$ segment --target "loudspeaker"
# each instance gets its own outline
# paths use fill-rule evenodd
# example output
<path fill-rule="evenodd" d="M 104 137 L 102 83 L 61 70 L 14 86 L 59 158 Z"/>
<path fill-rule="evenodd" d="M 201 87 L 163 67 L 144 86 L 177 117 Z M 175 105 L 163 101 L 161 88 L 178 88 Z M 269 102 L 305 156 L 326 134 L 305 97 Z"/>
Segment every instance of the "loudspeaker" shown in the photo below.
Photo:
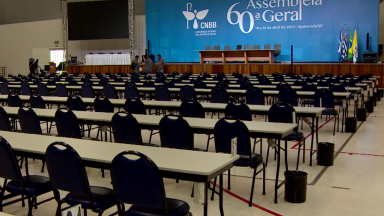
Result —
<path fill-rule="evenodd" d="M 366 44 L 366 50 L 369 51 L 370 51 L 370 42 L 369 33 L 367 33 Z"/>
<path fill-rule="evenodd" d="M 383 44 L 379 44 L 378 47 L 378 54 L 380 57 L 383 53 Z"/>
<path fill-rule="evenodd" d="M 363 52 L 363 62 L 366 63 L 377 63 L 377 52 Z"/>

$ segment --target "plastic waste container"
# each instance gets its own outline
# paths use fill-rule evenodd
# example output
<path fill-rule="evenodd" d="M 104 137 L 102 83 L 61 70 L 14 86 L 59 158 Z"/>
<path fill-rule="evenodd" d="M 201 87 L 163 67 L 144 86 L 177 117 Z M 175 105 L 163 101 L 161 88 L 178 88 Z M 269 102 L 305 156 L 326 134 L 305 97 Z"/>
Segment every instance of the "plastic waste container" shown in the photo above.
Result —
<path fill-rule="evenodd" d="M 346 119 L 345 128 L 345 132 L 350 133 L 356 133 L 357 129 L 357 118 L 355 117 L 347 117 Z"/>
<path fill-rule="evenodd" d="M 367 115 L 367 109 L 365 108 L 359 108 L 361 109 L 357 109 L 357 117 L 358 121 L 366 121 Z"/>
<path fill-rule="evenodd" d="M 285 174 L 285 201 L 293 203 L 302 203 L 306 201 L 307 183 L 307 178 L 308 174 L 307 173 L 302 171 L 293 170 L 291 171 L 285 171 L 284 176 Z"/>
<path fill-rule="evenodd" d="M 334 162 L 334 143 L 325 142 L 321 142 L 318 144 L 317 157 L 317 164 L 321 166 L 332 166 Z"/>

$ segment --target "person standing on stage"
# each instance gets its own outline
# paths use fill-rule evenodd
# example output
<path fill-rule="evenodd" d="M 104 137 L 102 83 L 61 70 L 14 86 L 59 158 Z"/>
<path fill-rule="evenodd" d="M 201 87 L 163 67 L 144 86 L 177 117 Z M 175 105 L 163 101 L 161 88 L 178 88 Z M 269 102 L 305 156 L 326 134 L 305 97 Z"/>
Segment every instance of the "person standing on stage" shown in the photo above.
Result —
<path fill-rule="evenodd" d="M 163 58 L 162 59 L 160 54 L 158 54 L 157 70 L 157 72 L 165 73 L 164 72 L 165 62 Z"/>
<path fill-rule="evenodd" d="M 39 60 L 37 59 L 34 63 L 34 74 L 37 75 L 38 75 L 38 68 L 40 68 L 41 70 L 41 68 L 38 64 Z"/>
<path fill-rule="evenodd" d="M 139 63 L 139 57 L 140 56 L 136 55 L 134 61 L 133 60 L 134 67 L 134 71 L 137 75 L 139 71 L 139 66 L 140 68 Z"/>
<path fill-rule="evenodd" d="M 150 59 L 148 55 L 145 55 L 145 70 L 146 74 L 150 74 L 152 73 L 153 63 L 152 59 Z"/>
<path fill-rule="evenodd" d="M 31 57 L 29 60 L 29 66 L 30 74 L 33 75 L 35 70 L 34 61 L 33 57 L 32 59 Z"/>

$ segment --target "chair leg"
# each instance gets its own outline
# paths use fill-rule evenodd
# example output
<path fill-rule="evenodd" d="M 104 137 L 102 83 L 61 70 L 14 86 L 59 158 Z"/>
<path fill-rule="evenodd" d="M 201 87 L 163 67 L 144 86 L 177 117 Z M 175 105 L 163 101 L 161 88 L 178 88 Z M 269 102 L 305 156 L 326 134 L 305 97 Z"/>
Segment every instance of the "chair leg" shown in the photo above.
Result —
<path fill-rule="evenodd" d="M 267 167 L 269 156 L 270 147 L 268 145 L 267 147 L 268 149 L 267 150 L 266 163 L 265 167 L 266 166 Z"/>
<path fill-rule="evenodd" d="M 334 121 L 334 126 L 333 135 L 335 135 L 336 125 L 336 119 L 337 121 L 336 117 L 336 115 Z"/>
<path fill-rule="evenodd" d="M 31 197 L 26 198 L 28 199 L 28 216 L 32 216 L 33 202 L 33 198 Z"/>
<path fill-rule="evenodd" d="M 101 169 L 102 174 L 102 178 L 106 177 L 105 176 L 105 174 L 104 169 Z"/>
<path fill-rule="evenodd" d="M 299 143 L 298 148 L 297 162 L 296 166 L 296 170 L 298 170 L 300 156 L 301 144 L 302 143 Z M 302 150 L 305 151 L 305 150 L 306 149 Z"/>
<path fill-rule="evenodd" d="M 211 134 L 210 133 L 208 137 L 206 150 L 208 153 L 210 140 L 211 138 L 210 139 L 211 135 Z"/>
<path fill-rule="evenodd" d="M 305 163 L 305 151 L 306 145 L 306 141 L 304 138 L 303 147 L 303 163 Z"/>
<path fill-rule="evenodd" d="M 43 163 L 42 167 L 41 172 L 44 173 L 45 163 L 45 159 L 41 162 Z"/>
<path fill-rule="evenodd" d="M 249 207 L 252 207 L 252 203 L 253 197 L 254 188 L 256 173 L 256 168 L 255 166 L 254 170 L 252 182 L 252 184 L 250 196 Z"/>

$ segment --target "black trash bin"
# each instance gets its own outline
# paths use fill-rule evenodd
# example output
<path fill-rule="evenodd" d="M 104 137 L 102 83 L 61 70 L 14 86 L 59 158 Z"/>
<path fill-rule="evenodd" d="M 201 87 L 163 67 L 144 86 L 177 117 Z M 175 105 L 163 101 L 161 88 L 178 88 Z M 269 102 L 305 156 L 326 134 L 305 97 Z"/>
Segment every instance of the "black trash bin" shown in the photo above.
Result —
<path fill-rule="evenodd" d="M 370 100 L 373 104 L 374 107 L 375 105 L 376 107 L 377 103 L 376 97 L 372 96 L 370 97 L 369 98 L 369 102 Z"/>
<path fill-rule="evenodd" d="M 345 128 L 345 132 L 350 133 L 356 133 L 357 129 L 357 118 L 355 117 L 347 117 L 346 119 Z"/>
<path fill-rule="evenodd" d="M 379 92 L 375 92 L 374 95 L 376 97 L 376 101 L 381 101 L 381 97 Z"/>
<path fill-rule="evenodd" d="M 321 142 L 318 144 L 317 157 L 317 164 L 321 166 L 333 166 L 334 160 L 334 143 L 325 142 Z"/>
<path fill-rule="evenodd" d="M 360 121 L 366 121 L 367 115 L 367 109 L 365 108 L 359 108 L 361 109 L 357 109 L 357 120 Z"/>
<path fill-rule="evenodd" d="M 308 174 L 306 172 L 294 170 L 292 171 L 287 170 L 289 171 L 285 171 L 284 176 L 285 174 L 285 201 L 293 203 L 302 203 L 306 201 L 307 182 L 307 178 Z"/>
<path fill-rule="evenodd" d="M 373 113 L 374 111 L 374 106 L 372 101 L 367 101 L 366 103 L 365 101 L 365 106 L 367 110 L 368 113 Z"/>

